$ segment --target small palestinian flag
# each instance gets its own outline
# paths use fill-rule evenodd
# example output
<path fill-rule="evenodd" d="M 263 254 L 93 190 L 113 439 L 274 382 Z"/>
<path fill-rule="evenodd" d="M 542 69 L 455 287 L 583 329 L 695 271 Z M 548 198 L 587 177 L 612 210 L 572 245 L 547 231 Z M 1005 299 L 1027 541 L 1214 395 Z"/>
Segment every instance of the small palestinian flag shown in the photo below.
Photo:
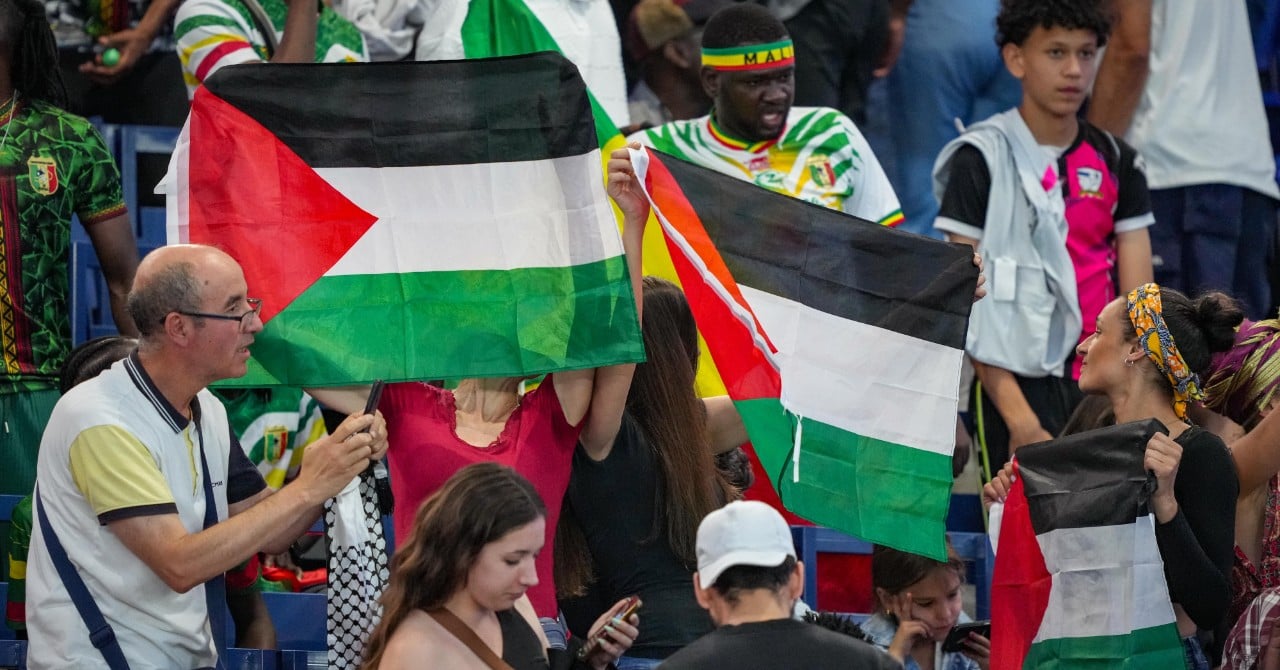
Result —
<path fill-rule="evenodd" d="M 170 166 L 169 241 L 219 245 L 243 265 L 251 294 L 262 298 L 265 329 L 254 344 L 250 372 L 237 385 L 319 386 L 397 380 L 524 375 L 642 360 L 643 356 L 634 302 L 617 229 L 601 178 L 601 161 L 588 94 L 575 68 L 557 53 L 499 59 L 362 65 L 232 66 L 217 71 L 196 94 L 189 122 Z"/>
<path fill-rule="evenodd" d="M 661 223 L 674 264 L 702 334 L 748 430 L 755 453 L 787 509 L 807 519 L 868 540 L 943 559 L 945 519 L 950 497 L 955 417 L 967 319 L 977 278 L 971 249 L 897 231 L 763 189 L 654 151 L 632 151 L 633 162 Z"/>
<path fill-rule="evenodd" d="M 1184 660 L 1151 515 L 1145 504 L 1155 485 L 1142 466 L 1146 443 L 1155 432 L 1165 430 L 1159 422 L 1151 420 L 1096 430 L 1020 449 L 1015 460 L 1016 480 L 1001 511 L 993 506 L 992 521 L 997 552 L 992 590 L 992 670 L 1038 669 L 1069 670 L 1090 668 L 1150 669 L 1183 668 Z"/>

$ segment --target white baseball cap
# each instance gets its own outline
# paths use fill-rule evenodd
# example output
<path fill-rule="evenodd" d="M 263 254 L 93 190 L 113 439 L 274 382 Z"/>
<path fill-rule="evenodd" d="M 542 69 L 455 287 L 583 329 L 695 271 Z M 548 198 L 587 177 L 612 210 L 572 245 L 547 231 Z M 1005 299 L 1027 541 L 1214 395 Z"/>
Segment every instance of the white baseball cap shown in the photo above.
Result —
<path fill-rule="evenodd" d="M 783 517 L 771 506 L 759 501 L 735 501 L 705 516 L 698 529 L 696 539 L 696 553 L 701 586 L 708 589 L 727 568 L 740 565 L 763 567 L 775 567 L 783 563 L 786 558 L 796 556 L 790 529 Z"/>

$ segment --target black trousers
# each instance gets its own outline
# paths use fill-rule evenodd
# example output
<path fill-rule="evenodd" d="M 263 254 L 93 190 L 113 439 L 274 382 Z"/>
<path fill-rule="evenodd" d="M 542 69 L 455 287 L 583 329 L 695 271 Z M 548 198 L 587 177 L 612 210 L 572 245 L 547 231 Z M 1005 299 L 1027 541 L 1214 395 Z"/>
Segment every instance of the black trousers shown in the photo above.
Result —
<path fill-rule="evenodd" d="M 796 62 L 796 79 L 795 104 L 799 106 L 825 106 L 839 109 L 859 124 L 865 123 L 866 94 L 873 72 L 888 39 L 889 0 L 811 0 L 800 12 L 784 23 L 794 43 Z"/>
<path fill-rule="evenodd" d="M 1077 383 L 1069 377 L 1052 377 L 1031 378 L 1014 375 L 1029 405 L 1040 421 L 1042 427 L 1051 435 L 1058 436 L 1072 413 L 1083 397 Z M 989 479 L 990 472 L 995 472 L 1009 460 L 1009 431 L 992 399 L 975 379 L 970 395 L 969 409 L 974 423 L 976 444 L 984 455 L 984 479 Z"/>

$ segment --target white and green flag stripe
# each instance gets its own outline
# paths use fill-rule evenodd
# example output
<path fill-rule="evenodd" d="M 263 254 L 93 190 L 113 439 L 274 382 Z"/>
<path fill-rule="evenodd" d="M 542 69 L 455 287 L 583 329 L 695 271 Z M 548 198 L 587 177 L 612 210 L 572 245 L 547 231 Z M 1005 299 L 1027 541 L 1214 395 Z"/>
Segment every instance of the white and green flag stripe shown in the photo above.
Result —
<path fill-rule="evenodd" d="M 992 540 L 998 540 L 992 599 L 992 669 L 999 670 L 1050 668 L 1057 670 L 1100 668 L 1179 668 L 1184 660 L 1152 517 L 1146 506 L 1152 483 L 1143 465 L 1144 448 L 1153 433 L 1165 430 L 1156 420 L 1113 426 L 1019 449 L 1016 461 L 1016 479 L 1004 505 L 992 507 Z"/>
<path fill-rule="evenodd" d="M 655 152 L 633 152 L 633 158 L 663 229 L 677 272 L 713 358 L 744 420 L 756 454 L 786 508 L 807 519 L 868 540 L 939 558 L 945 557 L 944 524 L 951 487 L 951 457 L 964 332 L 977 272 L 966 249 L 892 230 L 784 196 Z"/>

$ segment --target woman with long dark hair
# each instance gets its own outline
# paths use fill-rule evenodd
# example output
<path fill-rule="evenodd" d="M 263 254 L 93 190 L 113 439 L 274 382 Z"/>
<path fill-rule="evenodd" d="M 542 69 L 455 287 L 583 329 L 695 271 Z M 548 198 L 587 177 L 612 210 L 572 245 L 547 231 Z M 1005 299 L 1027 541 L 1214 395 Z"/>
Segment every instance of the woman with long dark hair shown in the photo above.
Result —
<path fill-rule="evenodd" d="M 698 399 L 693 386 L 698 362 L 697 330 L 685 295 L 674 284 L 655 277 L 644 278 L 642 332 L 648 361 L 636 366 L 626 397 L 625 411 L 607 417 L 594 413 L 593 428 L 580 436 L 556 542 L 556 579 L 562 602 L 590 594 L 594 607 L 637 593 L 644 602 L 647 624 L 619 669 L 649 667 L 712 629 L 712 622 L 693 597 L 692 576 L 696 569 L 695 542 L 697 527 L 705 515 L 739 496 L 715 466 L 714 455 L 733 449 L 747 440 L 738 412 L 727 397 Z M 610 191 L 616 201 L 647 212 L 648 203 L 632 175 L 630 183 Z M 634 175 L 625 152 L 615 152 L 610 162 L 610 174 Z M 586 619 L 567 606 L 571 629 L 580 632 Z"/>
<path fill-rule="evenodd" d="M 1083 362 L 1079 386 L 1084 393 L 1109 397 L 1117 424 L 1155 418 L 1168 430 L 1151 438 L 1145 451 L 1144 466 L 1155 475 L 1157 486 L 1148 503 L 1156 519 L 1156 537 L 1165 568 L 1169 592 L 1186 652 L 1189 669 L 1209 668 L 1200 639 L 1202 632 L 1214 631 L 1226 618 L 1231 596 L 1229 578 L 1232 565 L 1236 497 L 1239 485 L 1230 452 L 1219 437 L 1191 422 L 1187 413 L 1192 403 L 1204 398 L 1200 380 L 1210 368 L 1212 354 L 1229 349 L 1244 314 L 1232 299 L 1220 293 L 1210 293 L 1194 300 L 1176 291 L 1149 283 L 1108 304 L 1097 318 L 1097 331 L 1077 347 Z M 1010 484 L 1010 469 L 1006 468 L 983 489 L 987 501 L 1003 500 Z"/>
<path fill-rule="evenodd" d="M 547 509 L 532 485 L 513 470 L 495 463 L 477 463 L 458 471 L 418 509 L 411 532 L 403 539 L 393 559 L 389 584 L 382 597 L 383 615 L 365 647 L 366 669 L 420 668 L 425 661 L 436 667 L 456 669 L 497 667 L 485 660 L 487 651 L 515 670 L 548 669 L 547 642 L 524 592 L 538 581 L 534 559 L 542 548 Z M 618 657 L 635 637 L 639 618 L 617 619 L 617 606 L 598 620 L 592 632 L 606 632 L 577 665 L 601 670 Z"/>

